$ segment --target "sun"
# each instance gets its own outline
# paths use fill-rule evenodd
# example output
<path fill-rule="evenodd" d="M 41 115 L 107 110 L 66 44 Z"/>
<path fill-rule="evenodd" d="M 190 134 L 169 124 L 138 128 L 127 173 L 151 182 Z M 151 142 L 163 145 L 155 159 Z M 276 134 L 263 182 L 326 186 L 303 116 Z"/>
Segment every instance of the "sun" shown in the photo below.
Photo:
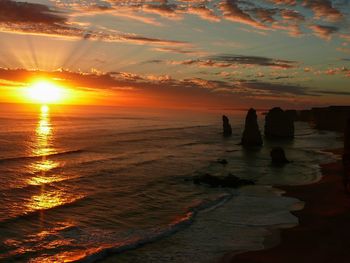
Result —
<path fill-rule="evenodd" d="M 40 80 L 33 82 L 27 89 L 27 95 L 29 99 L 35 102 L 44 104 L 57 103 L 61 101 L 63 96 L 63 88 L 48 80 Z"/>

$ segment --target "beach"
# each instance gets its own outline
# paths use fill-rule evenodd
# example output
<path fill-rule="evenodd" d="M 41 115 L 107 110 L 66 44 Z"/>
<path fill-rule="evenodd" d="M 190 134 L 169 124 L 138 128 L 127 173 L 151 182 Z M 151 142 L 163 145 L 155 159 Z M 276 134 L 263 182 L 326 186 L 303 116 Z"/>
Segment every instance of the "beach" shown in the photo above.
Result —
<path fill-rule="evenodd" d="M 343 174 L 343 166 L 340 160 L 339 161 L 321 165 L 323 177 L 319 182 L 310 185 L 296 186 L 283 186 L 282 189 L 286 191 L 285 196 L 297 198 L 305 202 L 305 206 L 303 210 L 293 212 L 299 219 L 299 225 L 293 228 L 285 229 L 281 231 L 281 243 L 274 247 L 269 249 L 259 251 L 249 252 L 237 255 L 228 254 L 224 256 L 221 262 L 250 263 L 267 263 L 281 262 L 285 263 L 294 262 L 334 262 L 341 263 L 350 262 L 349 240 L 350 236 L 350 196 L 344 190 L 342 174 Z M 334 153 L 341 154 L 339 150 Z"/>

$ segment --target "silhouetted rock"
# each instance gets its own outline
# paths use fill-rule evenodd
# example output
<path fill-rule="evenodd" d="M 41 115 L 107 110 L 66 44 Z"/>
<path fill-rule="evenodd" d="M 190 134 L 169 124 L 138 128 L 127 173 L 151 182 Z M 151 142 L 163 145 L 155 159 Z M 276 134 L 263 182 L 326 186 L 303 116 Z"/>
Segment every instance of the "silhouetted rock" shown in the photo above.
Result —
<path fill-rule="evenodd" d="M 235 188 L 247 185 L 251 185 L 255 184 L 254 181 L 245 179 L 241 179 L 231 174 L 226 175 L 228 176 L 223 177 L 219 177 L 211 175 L 209 173 L 194 177 L 193 182 L 196 184 L 204 184 L 208 185 L 212 187 L 226 187 Z"/>
<path fill-rule="evenodd" d="M 343 159 L 343 163 L 346 167 L 350 169 L 350 117 L 347 121 L 347 123 L 344 134 L 344 148 Z"/>
<path fill-rule="evenodd" d="M 257 121 L 257 115 L 255 109 L 250 108 L 248 112 L 246 118 L 245 123 L 245 127 L 242 138 L 241 143 L 244 146 L 249 146 L 247 147 L 254 146 L 261 146 L 263 143 L 261 135 Z"/>
<path fill-rule="evenodd" d="M 328 106 L 330 107 L 318 108 L 313 108 L 310 110 L 303 110 L 299 112 L 297 120 L 309 122 L 314 128 L 322 130 L 329 130 L 334 131 L 343 132 L 346 126 L 347 120 L 350 116 L 350 106 Z"/>
<path fill-rule="evenodd" d="M 228 161 L 225 159 L 218 159 L 217 161 L 219 164 L 226 165 L 228 164 Z"/>
<path fill-rule="evenodd" d="M 264 132 L 266 137 L 271 139 L 276 138 L 293 138 L 294 136 L 294 121 L 291 116 L 284 111 L 280 108 L 279 107 L 275 107 L 269 111 L 265 118 L 265 128 Z"/>
<path fill-rule="evenodd" d="M 285 112 L 290 119 L 294 121 L 296 121 L 298 117 L 298 114 L 296 110 L 286 110 Z"/>
<path fill-rule="evenodd" d="M 223 121 L 223 135 L 226 137 L 228 137 L 232 135 L 232 128 L 229 122 L 229 120 L 227 116 L 223 115 L 222 119 Z"/>
<path fill-rule="evenodd" d="M 347 121 L 350 117 L 350 106 L 329 106 L 331 107 L 323 108 L 313 108 L 312 111 L 312 121 L 316 129 L 327 130 L 338 131 L 342 132 L 345 130 Z"/>
<path fill-rule="evenodd" d="M 289 161 L 286 157 L 283 148 L 279 147 L 275 147 L 271 150 L 270 154 L 271 158 L 273 164 L 278 165 L 283 165 L 289 163 Z"/>

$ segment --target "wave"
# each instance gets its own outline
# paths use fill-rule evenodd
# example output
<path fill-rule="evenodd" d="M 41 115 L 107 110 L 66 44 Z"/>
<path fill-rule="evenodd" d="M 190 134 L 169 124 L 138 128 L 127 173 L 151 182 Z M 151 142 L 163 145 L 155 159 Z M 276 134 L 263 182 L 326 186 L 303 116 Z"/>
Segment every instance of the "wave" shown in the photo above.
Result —
<path fill-rule="evenodd" d="M 41 217 L 41 213 L 43 212 L 47 212 L 55 210 L 59 208 L 62 208 L 70 206 L 76 205 L 80 202 L 88 199 L 89 197 L 90 196 L 81 196 L 74 199 L 58 205 L 53 207 L 47 208 L 37 209 L 33 210 L 7 218 L 0 220 L 0 224 L 1 226 L 15 222 L 21 220 L 28 220 L 34 218 Z"/>
<path fill-rule="evenodd" d="M 188 227 L 193 224 L 194 220 L 198 213 L 202 211 L 214 209 L 222 205 L 231 199 L 233 195 L 231 194 L 223 194 L 216 199 L 206 202 L 204 201 L 199 204 L 195 206 L 190 208 L 188 212 L 183 216 L 175 220 L 166 227 L 164 228 L 160 228 L 152 229 L 151 232 L 144 236 L 140 237 L 134 237 L 127 240 L 110 245 L 97 248 L 95 251 L 85 257 L 72 262 L 86 263 L 95 262 L 101 260 L 110 256 L 123 253 L 127 251 L 133 250 L 148 244 L 156 242 L 164 238 L 172 235 Z"/>
<path fill-rule="evenodd" d="M 13 157 L 0 159 L 0 165 L 1 163 L 18 161 L 33 160 L 40 159 L 44 157 L 55 157 L 67 155 L 71 154 L 82 153 L 86 152 L 86 150 L 78 149 L 79 150 L 74 150 L 61 152 L 45 155 L 27 156 Z"/>

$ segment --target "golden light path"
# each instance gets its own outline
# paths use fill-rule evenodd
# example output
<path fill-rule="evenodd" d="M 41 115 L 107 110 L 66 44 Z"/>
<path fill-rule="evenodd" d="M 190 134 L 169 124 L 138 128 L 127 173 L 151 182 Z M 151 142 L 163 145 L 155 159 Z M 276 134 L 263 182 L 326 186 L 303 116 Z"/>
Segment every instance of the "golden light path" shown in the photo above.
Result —
<path fill-rule="evenodd" d="M 46 174 L 51 170 L 59 166 L 59 162 L 48 159 L 46 156 L 57 152 L 53 146 L 53 129 L 50 120 L 50 108 L 46 105 L 42 105 L 39 119 L 36 130 L 36 144 L 33 150 L 33 154 L 37 156 L 41 156 L 41 159 L 32 163 L 30 166 L 30 171 L 36 175 L 29 179 L 28 183 L 32 185 L 40 185 L 41 189 L 40 194 L 33 195 L 31 201 L 28 205 L 29 210 L 37 210 L 48 209 L 63 204 L 67 201 L 64 194 L 57 190 L 53 191 L 45 188 L 45 184 L 62 180 L 59 175 Z"/>

